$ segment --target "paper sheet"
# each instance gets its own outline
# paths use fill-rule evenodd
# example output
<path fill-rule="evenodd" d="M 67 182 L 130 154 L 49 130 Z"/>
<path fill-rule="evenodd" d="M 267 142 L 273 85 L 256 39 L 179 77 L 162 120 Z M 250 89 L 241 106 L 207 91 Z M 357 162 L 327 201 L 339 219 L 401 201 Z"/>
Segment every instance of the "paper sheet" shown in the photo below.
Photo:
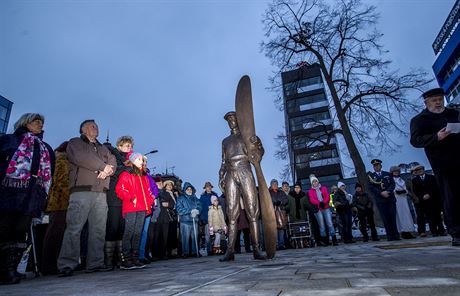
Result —
<path fill-rule="evenodd" d="M 460 123 L 447 123 L 446 130 L 446 131 L 450 131 L 452 133 L 460 133 Z"/>

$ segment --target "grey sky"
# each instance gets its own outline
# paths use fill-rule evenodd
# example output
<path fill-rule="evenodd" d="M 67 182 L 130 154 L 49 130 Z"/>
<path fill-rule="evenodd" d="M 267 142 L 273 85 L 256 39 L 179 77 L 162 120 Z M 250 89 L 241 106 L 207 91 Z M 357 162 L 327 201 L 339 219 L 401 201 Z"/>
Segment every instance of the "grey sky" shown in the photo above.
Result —
<path fill-rule="evenodd" d="M 100 128 L 100 140 L 105 140 L 107 129 L 112 143 L 121 135 L 129 134 L 135 138 L 135 151 L 146 152 L 155 147 L 161 152 L 150 157 L 150 166 L 156 166 L 156 172 L 164 172 L 167 167 L 175 166 L 175 173 L 199 188 L 208 180 L 217 185 L 221 153 L 221 140 L 230 132 L 222 116 L 234 107 L 234 96 L 239 78 L 247 73 L 252 80 L 256 127 L 267 153 L 262 163 L 267 180 L 278 176 L 282 163 L 272 157 L 276 148 L 274 138 L 283 128 L 284 117 L 273 105 L 274 95 L 266 90 L 268 78 L 274 70 L 269 61 L 260 51 L 260 42 L 264 39 L 261 18 L 268 2 L 264 1 L 19 1 L 0 1 L 0 94 L 14 102 L 10 125 L 24 112 L 40 112 L 46 116 L 45 139 L 54 147 L 66 139 L 77 135 L 79 122 L 88 118 L 96 118 Z M 451 0 L 408 0 L 400 1 L 372 1 L 383 15 L 378 26 L 385 35 L 383 40 L 398 68 L 423 67 L 430 72 L 435 58 L 431 45 L 455 1 Z M 411 148 L 406 138 L 400 140 L 404 147 L 401 153 L 385 156 L 380 155 L 386 168 L 391 163 L 417 161 L 427 163 L 422 151 Z"/>

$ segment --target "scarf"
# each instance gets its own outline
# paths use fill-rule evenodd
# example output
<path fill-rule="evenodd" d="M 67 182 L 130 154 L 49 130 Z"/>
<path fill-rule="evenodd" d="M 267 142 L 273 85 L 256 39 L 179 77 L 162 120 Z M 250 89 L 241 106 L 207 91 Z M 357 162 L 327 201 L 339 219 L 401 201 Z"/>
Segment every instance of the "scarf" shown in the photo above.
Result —
<path fill-rule="evenodd" d="M 28 188 L 31 177 L 35 177 L 38 185 L 45 189 L 46 193 L 48 193 L 51 183 L 51 165 L 49 152 L 43 141 L 32 133 L 28 132 L 24 134 L 24 138 L 11 159 L 8 166 L 5 177 L 2 183 L 5 187 Z M 35 176 L 31 174 L 32 164 L 34 156 L 34 143 L 37 142 L 39 146 L 39 153 L 40 151 L 39 160 L 38 171 Z"/>
<path fill-rule="evenodd" d="M 315 187 L 315 186 L 312 187 L 316 192 L 319 202 L 322 202 L 323 200 L 323 198 L 321 190 L 321 184 L 318 183 L 318 186 Z"/>
<path fill-rule="evenodd" d="M 406 184 L 404 180 L 400 177 L 394 177 L 395 185 L 395 194 L 397 190 L 398 191 L 403 191 L 403 190 L 407 192 Z"/>

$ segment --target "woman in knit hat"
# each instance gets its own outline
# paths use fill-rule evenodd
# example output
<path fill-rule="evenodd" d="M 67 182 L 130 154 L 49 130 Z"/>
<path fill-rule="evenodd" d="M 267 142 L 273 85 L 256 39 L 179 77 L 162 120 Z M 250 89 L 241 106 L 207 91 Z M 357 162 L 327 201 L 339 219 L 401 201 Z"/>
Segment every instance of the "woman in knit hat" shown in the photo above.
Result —
<path fill-rule="evenodd" d="M 332 215 L 329 204 L 330 198 L 329 192 L 326 187 L 320 184 L 318 178 L 312 174 L 310 177 L 311 186 L 312 186 L 308 192 L 308 196 L 314 212 L 317 221 L 319 225 L 320 231 L 321 240 L 319 242 L 320 245 L 327 245 L 329 240 L 329 235 L 331 236 L 332 240 L 334 246 L 338 245 L 337 239 L 335 234 L 335 230 L 332 221 Z M 327 236 L 326 232 L 326 224 L 329 232 Z"/>

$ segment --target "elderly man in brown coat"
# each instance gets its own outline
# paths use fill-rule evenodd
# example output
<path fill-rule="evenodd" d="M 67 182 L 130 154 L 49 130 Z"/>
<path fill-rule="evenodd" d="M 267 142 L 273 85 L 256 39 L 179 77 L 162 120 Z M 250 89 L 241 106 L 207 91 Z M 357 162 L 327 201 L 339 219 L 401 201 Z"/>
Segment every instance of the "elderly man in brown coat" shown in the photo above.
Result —
<path fill-rule="evenodd" d="M 104 266 L 104 246 L 106 229 L 107 211 L 106 191 L 108 190 L 110 177 L 116 169 L 116 160 L 109 150 L 97 140 L 99 132 L 98 127 L 94 120 L 85 120 L 80 126 L 80 136 L 70 140 L 67 147 L 67 154 L 70 165 L 69 179 L 70 183 L 70 199 L 66 219 L 67 225 L 60 254 L 58 260 L 58 268 L 63 276 L 70 276 L 79 263 L 80 251 L 80 234 L 87 220 L 88 222 L 88 251 L 86 265 L 86 272 L 111 270 Z"/>

